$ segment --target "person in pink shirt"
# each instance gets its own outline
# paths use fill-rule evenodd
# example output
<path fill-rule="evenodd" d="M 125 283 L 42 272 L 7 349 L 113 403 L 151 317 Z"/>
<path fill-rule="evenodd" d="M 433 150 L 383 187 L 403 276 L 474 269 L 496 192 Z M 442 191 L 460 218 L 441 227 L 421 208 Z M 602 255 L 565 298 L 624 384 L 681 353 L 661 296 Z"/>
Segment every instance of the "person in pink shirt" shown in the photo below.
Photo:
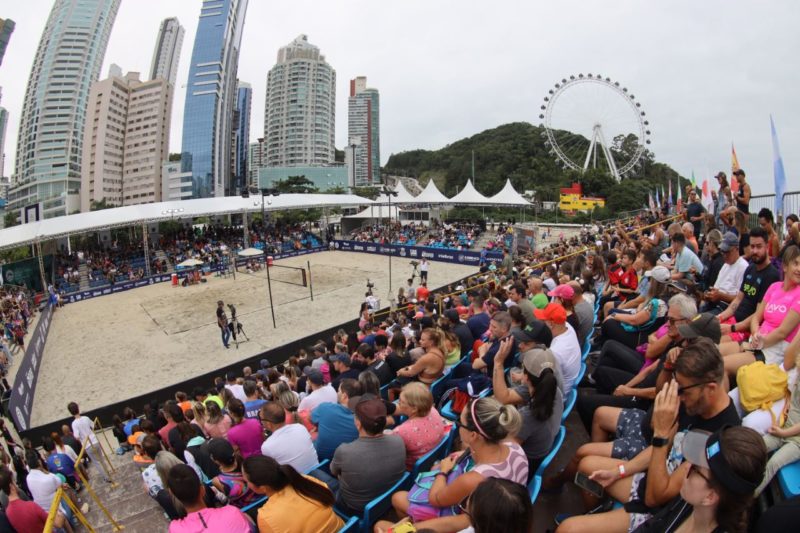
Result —
<path fill-rule="evenodd" d="M 751 350 L 724 356 L 725 371 L 733 376 L 740 367 L 758 360 L 771 364 L 783 365 L 785 349 L 796 335 L 800 326 L 800 248 L 791 245 L 783 254 L 784 281 L 773 283 L 767 290 L 762 301 L 758 305 L 754 314 L 748 319 L 751 334 L 750 345 L 745 347 Z"/>
<path fill-rule="evenodd" d="M 261 446 L 264 440 L 264 434 L 262 426 L 258 419 L 249 419 L 245 417 L 245 408 L 243 403 L 239 400 L 234 398 L 229 401 L 227 405 L 228 412 L 232 421 L 232 425 L 227 433 L 227 439 L 240 454 L 244 458 L 260 454 Z"/>
<path fill-rule="evenodd" d="M 449 426 L 433 406 L 433 398 L 429 388 L 420 382 L 413 382 L 404 386 L 400 394 L 399 401 L 396 414 L 408 416 L 408 420 L 395 428 L 393 432 L 401 437 L 405 444 L 406 450 L 406 470 L 412 470 L 416 461 L 435 447 L 442 439 L 449 429 Z"/>
<path fill-rule="evenodd" d="M 230 418 L 227 414 L 223 414 L 221 409 L 217 403 L 208 399 L 205 405 L 207 417 L 203 425 L 204 432 L 211 438 L 226 438 L 232 423 Z"/>
<path fill-rule="evenodd" d="M 237 508 L 229 505 L 217 508 L 207 508 L 204 502 L 205 488 L 194 470 L 190 466 L 183 464 L 177 464 L 170 469 L 167 481 L 169 491 L 185 508 L 187 514 L 185 518 L 173 520 L 170 524 L 169 533 L 196 533 L 202 531 L 221 531 L 227 533 L 253 533 L 257 531 L 254 522 Z"/>

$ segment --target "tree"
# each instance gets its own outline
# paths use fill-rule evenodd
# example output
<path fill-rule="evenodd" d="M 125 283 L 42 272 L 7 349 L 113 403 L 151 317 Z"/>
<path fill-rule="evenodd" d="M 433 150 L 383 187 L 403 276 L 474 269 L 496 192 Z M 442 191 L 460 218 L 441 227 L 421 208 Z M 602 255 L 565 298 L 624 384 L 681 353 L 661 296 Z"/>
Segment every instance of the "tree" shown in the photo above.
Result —
<path fill-rule="evenodd" d="M 5 212 L 4 217 L 4 227 L 7 228 L 15 226 L 20 224 L 18 219 L 19 213 L 15 210 Z"/>
<path fill-rule="evenodd" d="M 107 200 L 104 198 L 99 201 L 92 200 L 90 206 L 90 211 L 97 211 L 116 207 L 116 206 L 108 204 Z"/>
<path fill-rule="evenodd" d="M 176 162 L 181 161 L 181 154 L 179 153 L 170 153 L 168 157 L 168 161 L 171 162 Z"/>
<path fill-rule="evenodd" d="M 309 180 L 303 175 L 296 176 L 288 176 L 286 180 L 279 180 L 274 187 L 279 193 L 292 193 L 305 194 L 318 192 L 318 189 L 314 185 L 313 181 Z"/>

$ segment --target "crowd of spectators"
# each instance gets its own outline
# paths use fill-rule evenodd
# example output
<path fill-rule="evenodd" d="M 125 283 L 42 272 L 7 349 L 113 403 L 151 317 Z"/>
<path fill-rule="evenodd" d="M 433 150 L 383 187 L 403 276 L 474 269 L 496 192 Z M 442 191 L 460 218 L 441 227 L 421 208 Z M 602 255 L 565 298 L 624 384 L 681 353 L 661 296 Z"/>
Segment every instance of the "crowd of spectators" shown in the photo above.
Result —
<path fill-rule="evenodd" d="M 400 222 L 380 223 L 364 226 L 352 231 L 349 237 L 352 241 L 407 246 L 419 246 L 466 250 L 473 248 L 481 234 L 481 226 L 475 223 L 459 222 L 443 222 L 434 219 L 429 225 L 420 222 L 404 224 Z"/>

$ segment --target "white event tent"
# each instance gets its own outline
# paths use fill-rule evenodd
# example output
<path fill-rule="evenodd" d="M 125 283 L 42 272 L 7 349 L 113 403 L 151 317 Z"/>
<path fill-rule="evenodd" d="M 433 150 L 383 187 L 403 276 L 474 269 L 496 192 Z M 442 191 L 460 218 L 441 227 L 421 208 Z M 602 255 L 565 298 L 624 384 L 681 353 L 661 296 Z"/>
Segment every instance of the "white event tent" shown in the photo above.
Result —
<path fill-rule="evenodd" d="M 494 205 L 517 206 L 527 206 L 532 205 L 526 199 L 515 190 L 508 178 L 503 188 L 503 189 L 489 199 L 487 203 Z"/>
<path fill-rule="evenodd" d="M 209 217 L 248 212 L 262 212 L 262 201 L 260 194 L 245 198 L 236 196 L 173 201 L 135 205 L 76 214 L 48 219 L 0 230 L 0 250 L 12 248 L 33 243 L 66 237 L 70 235 L 141 224 L 162 222 L 174 219 L 190 219 L 200 217 Z M 264 211 L 279 211 L 283 210 L 349 206 L 366 206 L 374 204 L 371 200 L 352 194 L 282 194 L 277 196 L 269 196 L 263 206 Z"/>

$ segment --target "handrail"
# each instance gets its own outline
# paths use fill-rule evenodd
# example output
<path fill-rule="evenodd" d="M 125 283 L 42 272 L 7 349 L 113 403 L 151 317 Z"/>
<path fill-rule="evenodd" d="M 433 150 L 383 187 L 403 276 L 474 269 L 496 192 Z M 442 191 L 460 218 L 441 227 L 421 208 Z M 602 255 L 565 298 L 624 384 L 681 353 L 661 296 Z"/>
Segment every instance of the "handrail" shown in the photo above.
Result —
<path fill-rule="evenodd" d="M 93 430 L 98 428 L 101 430 L 109 450 L 114 450 L 108 438 L 107 432 L 106 432 L 101 423 L 99 417 L 95 417 L 93 424 Z M 115 468 L 111 462 L 102 446 L 100 446 L 102 452 L 107 461 L 112 473 L 116 472 Z"/>
<path fill-rule="evenodd" d="M 115 521 L 106 507 L 101 501 L 80 469 L 77 467 L 75 471 L 86 490 L 94 501 L 100 508 L 114 527 L 114 531 L 121 531 L 124 527 Z M 79 464 L 89 444 L 89 438 L 88 436 L 84 442 L 83 448 L 76 461 L 76 464 Z M 104 470 L 106 470 L 101 458 L 100 463 Z M 112 487 L 116 487 L 119 485 L 112 481 Z M 107 469 L 106 474 L 108 475 Z"/>
<path fill-rule="evenodd" d="M 634 229 L 629 232 L 626 231 L 625 234 L 628 235 L 642 231 L 642 230 L 661 225 L 666 222 L 680 218 L 684 217 L 683 213 L 677 214 L 666 218 L 651 224 L 639 227 Z"/>
<path fill-rule="evenodd" d="M 90 533 L 94 533 L 96 531 L 89 523 L 86 517 L 65 492 L 60 486 L 54 496 L 48 513 L 46 522 L 44 526 L 43 533 L 53 533 L 54 521 L 60 507 L 60 501 L 63 499 L 80 522 Z"/>

